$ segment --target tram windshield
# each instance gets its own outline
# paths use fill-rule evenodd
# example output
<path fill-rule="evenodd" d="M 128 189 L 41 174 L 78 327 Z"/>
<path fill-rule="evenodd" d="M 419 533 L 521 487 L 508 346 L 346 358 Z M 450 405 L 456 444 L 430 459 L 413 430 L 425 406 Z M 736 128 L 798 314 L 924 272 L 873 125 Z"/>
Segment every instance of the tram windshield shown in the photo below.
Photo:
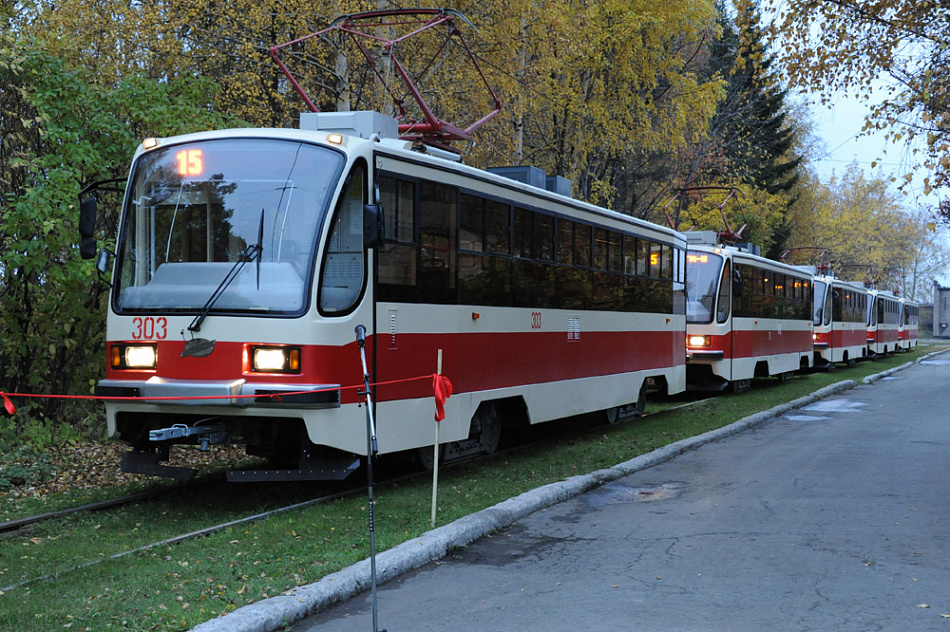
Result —
<path fill-rule="evenodd" d="M 723 256 L 715 254 L 702 252 L 687 252 L 686 265 L 687 322 L 694 323 L 711 323 L 716 307 L 716 300 L 723 262 Z"/>
<path fill-rule="evenodd" d="M 141 155 L 136 164 L 120 233 L 117 284 L 114 292 L 117 310 L 155 310 L 193 312 L 203 308 L 228 275 L 238 273 L 212 304 L 214 311 L 290 314 L 303 312 L 309 292 L 318 230 L 324 218 L 344 163 L 343 156 L 332 150 L 298 142 L 264 139 L 228 139 L 204 141 L 155 149 Z M 235 265 L 243 259 L 247 265 Z"/>

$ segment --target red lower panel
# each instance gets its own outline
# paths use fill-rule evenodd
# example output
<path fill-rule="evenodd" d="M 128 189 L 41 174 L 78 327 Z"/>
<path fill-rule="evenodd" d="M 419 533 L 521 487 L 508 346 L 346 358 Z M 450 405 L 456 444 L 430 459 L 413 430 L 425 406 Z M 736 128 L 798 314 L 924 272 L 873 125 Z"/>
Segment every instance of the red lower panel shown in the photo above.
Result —
<path fill-rule="evenodd" d="M 534 332 L 520 334 L 500 333 L 472 334 L 401 334 L 397 348 L 390 347 L 386 335 L 380 338 L 383 344 L 374 357 L 374 337 L 367 338 L 366 353 L 372 374 L 374 363 L 378 370 L 370 377 L 376 383 L 396 381 L 396 384 L 380 385 L 377 390 L 377 400 L 432 396 L 430 380 L 399 381 L 436 373 L 438 349 L 443 349 L 443 374 L 451 380 L 457 393 L 685 365 L 685 332 L 583 332 L 578 340 L 569 340 L 565 332 L 550 333 Z M 361 359 L 355 341 L 342 346 L 301 346 L 302 370 L 300 374 L 266 374 L 250 372 L 244 343 L 219 341 L 211 354 L 203 358 L 182 357 L 183 341 L 160 341 L 158 345 L 158 369 L 154 371 L 125 371 L 107 370 L 108 379 L 142 381 L 154 376 L 184 380 L 223 380 L 244 379 L 248 381 L 293 384 L 337 384 L 354 387 L 362 384 Z M 342 402 L 356 402 L 355 388 L 343 391 Z"/>

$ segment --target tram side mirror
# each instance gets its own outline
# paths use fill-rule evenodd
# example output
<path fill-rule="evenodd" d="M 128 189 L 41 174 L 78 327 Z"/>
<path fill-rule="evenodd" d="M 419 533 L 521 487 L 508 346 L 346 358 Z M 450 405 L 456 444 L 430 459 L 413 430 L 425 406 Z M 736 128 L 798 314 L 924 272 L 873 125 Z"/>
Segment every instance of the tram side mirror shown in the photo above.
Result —
<path fill-rule="evenodd" d="M 79 226 L 78 226 L 80 237 L 87 239 L 94 236 L 97 212 L 97 201 L 95 197 L 90 197 L 81 201 L 80 207 Z"/>
<path fill-rule="evenodd" d="M 742 281 L 740 272 L 734 269 L 732 279 L 732 291 L 734 297 L 742 297 Z"/>
<path fill-rule="evenodd" d="M 383 219 L 383 209 L 381 204 L 368 204 L 364 206 L 363 215 L 363 234 L 364 246 L 368 249 L 378 248 L 382 245 L 385 238 L 385 227 Z"/>
<path fill-rule="evenodd" d="M 97 201 L 95 197 L 90 197 L 81 201 L 78 228 L 81 239 L 80 246 L 80 256 L 84 259 L 93 259 L 96 255 L 97 243 L 94 237 L 95 227 L 97 217 Z"/>

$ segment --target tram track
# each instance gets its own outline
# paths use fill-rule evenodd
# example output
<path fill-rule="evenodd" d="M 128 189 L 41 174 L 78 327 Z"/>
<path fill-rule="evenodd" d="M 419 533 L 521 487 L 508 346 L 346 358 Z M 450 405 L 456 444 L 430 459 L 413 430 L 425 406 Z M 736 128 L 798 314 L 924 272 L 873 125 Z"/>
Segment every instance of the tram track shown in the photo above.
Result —
<path fill-rule="evenodd" d="M 157 540 L 114 553 L 105 553 L 94 559 L 22 580 L 5 586 L 0 586 L 0 593 L 23 587 L 38 582 L 57 578 L 111 561 L 210 535 L 223 530 L 265 519 L 281 514 L 301 510 L 315 505 L 366 493 L 368 487 L 364 484 L 358 484 L 334 492 L 260 512 L 255 513 Z M 13 520 L 0 524 L 0 533 L 15 534 L 26 527 L 49 520 L 68 517 L 79 513 L 119 508 L 161 496 L 173 492 L 193 491 L 198 488 L 224 482 L 220 479 L 215 481 L 206 480 L 201 482 L 164 488 Z M 494 453 L 492 458 L 503 458 L 535 447 L 551 440 L 551 435 L 545 432 L 544 436 L 522 437 L 509 446 Z M 590 424 L 576 423 L 578 418 L 564 419 L 565 425 L 555 435 L 562 440 L 590 431 Z M 429 476 L 429 472 L 421 469 L 411 472 L 381 477 L 375 484 L 382 485 L 406 482 Z M 700 399 L 643 415 L 647 417 L 697 404 L 708 400 Z M 446 469 L 454 468 L 483 457 L 468 456 L 443 464 Z M 623 424 L 637 418 L 631 416 L 622 419 Z M 579 417 L 592 417 L 590 413 Z"/>

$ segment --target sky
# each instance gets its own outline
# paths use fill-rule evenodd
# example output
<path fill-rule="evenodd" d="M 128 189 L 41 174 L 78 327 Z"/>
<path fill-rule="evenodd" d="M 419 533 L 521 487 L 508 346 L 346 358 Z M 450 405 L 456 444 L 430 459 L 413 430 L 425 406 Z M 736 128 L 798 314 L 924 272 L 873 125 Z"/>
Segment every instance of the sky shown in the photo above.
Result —
<path fill-rule="evenodd" d="M 875 132 L 869 135 L 860 134 L 869 108 L 864 102 L 846 95 L 838 95 L 832 108 L 815 104 L 811 108 L 815 126 L 815 133 L 824 142 L 826 154 L 823 158 L 816 160 L 814 164 L 822 180 L 828 182 L 835 173 L 839 176 L 844 173 L 849 164 L 856 161 L 870 177 L 883 177 L 894 175 L 900 179 L 912 169 L 906 157 L 908 152 L 905 144 L 896 145 L 887 141 L 884 132 Z M 937 205 L 937 196 L 923 196 L 922 177 L 916 176 L 909 189 L 914 197 L 908 200 L 908 207 L 913 208 L 917 205 Z M 872 168 L 873 161 L 878 164 Z"/>

